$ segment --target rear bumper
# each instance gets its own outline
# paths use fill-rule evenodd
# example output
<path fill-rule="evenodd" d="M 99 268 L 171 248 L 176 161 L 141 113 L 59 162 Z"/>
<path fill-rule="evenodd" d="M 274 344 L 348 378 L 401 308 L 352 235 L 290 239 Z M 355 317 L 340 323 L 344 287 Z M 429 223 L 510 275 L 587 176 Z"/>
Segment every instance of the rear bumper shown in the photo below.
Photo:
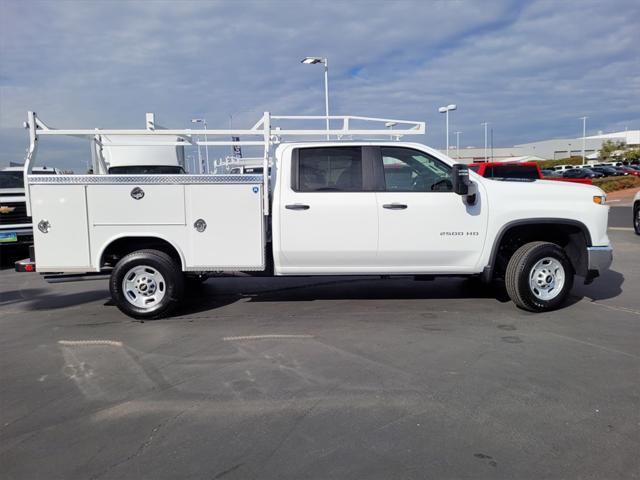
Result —
<path fill-rule="evenodd" d="M 22 259 L 24 260 L 19 260 L 15 262 L 15 271 L 18 272 L 34 272 L 36 271 L 36 267 L 35 262 L 29 259 Z"/>
<path fill-rule="evenodd" d="M 29 249 L 30 258 L 25 259 L 16 261 L 14 265 L 15 265 L 15 272 L 35 272 L 36 270 L 35 257 L 35 253 L 34 246 L 30 244 Z"/>

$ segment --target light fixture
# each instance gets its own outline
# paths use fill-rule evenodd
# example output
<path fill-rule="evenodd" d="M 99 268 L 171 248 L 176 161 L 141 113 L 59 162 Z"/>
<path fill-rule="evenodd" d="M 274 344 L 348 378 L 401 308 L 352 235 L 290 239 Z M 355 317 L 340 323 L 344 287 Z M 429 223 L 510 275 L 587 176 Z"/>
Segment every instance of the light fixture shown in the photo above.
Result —
<path fill-rule="evenodd" d="M 454 104 L 449 104 L 449 105 L 441 107 L 437 110 L 441 113 L 445 113 L 446 115 L 446 150 L 448 156 L 449 154 L 449 111 L 451 111 L 456 110 L 457 106 Z"/>
<path fill-rule="evenodd" d="M 327 132 L 330 130 L 329 107 L 329 98 L 328 75 L 328 58 L 324 57 L 306 57 L 301 60 L 301 63 L 306 64 L 312 65 L 317 64 L 324 64 L 324 75 L 325 97 L 325 112 L 326 128 Z M 329 139 L 329 132 L 326 136 L 327 140 Z"/>

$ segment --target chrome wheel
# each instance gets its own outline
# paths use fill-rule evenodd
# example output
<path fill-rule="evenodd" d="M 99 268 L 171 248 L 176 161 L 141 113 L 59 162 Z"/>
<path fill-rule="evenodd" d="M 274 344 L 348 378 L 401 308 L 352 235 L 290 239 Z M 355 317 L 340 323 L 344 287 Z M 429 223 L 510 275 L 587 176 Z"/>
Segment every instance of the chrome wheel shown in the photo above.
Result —
<path fill-rule="evenodd" d="M 160 303 L 166 294 L 166 283 L 162 274 L 156 269 L 149 266 L 139 265 L 130 269 L 123 278 L 122 285 L 122 290 L 128 302 L 138 308 L 148 310 L 152 309 Z"/>
<path fill-rule="evenodd" d="M 529 275 L 529 285 L 532 292 L 537 298 L 544 301 L 548 301 L 553 299 L 560 294 L 565 283 L 565 271 L 562 265 L 557 259 L 550 257 L 545 257 L 537 262 L 532 268 Z"/>
<path fill-rule="evenodd" d="M 636 231 L 636 232 L 640 232 L 640 206 L 637 206 L 635 210 L 634 223 L 634 227 Z"/>

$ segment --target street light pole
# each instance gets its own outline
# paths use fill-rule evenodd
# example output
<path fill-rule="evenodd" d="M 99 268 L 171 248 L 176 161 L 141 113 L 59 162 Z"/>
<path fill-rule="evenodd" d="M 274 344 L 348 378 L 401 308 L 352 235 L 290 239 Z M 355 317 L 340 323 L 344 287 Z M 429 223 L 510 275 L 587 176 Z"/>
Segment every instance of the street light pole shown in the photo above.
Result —
<path fill-rule="evenodd" d="M 459 159 L 459 142 L 460 134 L 463 132 L 459 131 L 457 131 L 455 132 L 456 136 L 456 159 L 460 160 Z"/>
<path fill-rule="evenodd" d="M 198 145 L 198 158 L 200 165 L 199 170 L 201 171 L 198 173 L 205 173 L 209 173 L 209 160 L 208 145 L 205 145 L 206 165 L 206 169 L 202 167 L 204 167 L 201 153 L 200 145 Z M 202 123 L 206 133 L 207 128 L 207 124 L 206 119 L 202 118 L 195 118 L 191 120 L 191 123 Z M 205 144 L 207 141 L 207 135 L 205 132 L 204 136 Z"/>
<path fill-rule="evenodd" d="M 324 69 L 325 91 L 325 104 L 326 126 L 326 130 L 328 131 L 330 130 L 329 111 L 329 98 L 328 75 L 328 59 L 324 57 Z M 327 139 L 329 139 L 329 135 L 327 133 Z"/>
<path fill-rule="evenodd" d="M 449 104 L 449 105 L 441 107 L 437 110 L 441 113 L 445 113 L 446 121 L 446 152 L 448 156 L 449 154 L 449 111 L 457 110 L 457 106 L 454 104 Z"/>
<path fill-rule="evenodd" d="M 210 173 L 209 156 L 208 145 L 205 145 L 206 166 L 206 173 Z M 206 119 L 203 119 L 203 124 L 205 133 L 207 129 L 207 124 Z M 204 135 L 205 143 L 208 141 L 206 133 Z"/>
<path fill-rule="evenodd" d="M 487 139 L 488 141 L 487 134 L 487 128 L 489 124 L 488 122 L 484 122 L 480 124 L 483 126 L 484 126 L 484 160 L 486 163 L 488 159 L 487 156 Z"/>
<path fill-rule="evenodd" d="M 582 147 L 582 164 L 585 165 L 586 161 L 585 154 L 586 134 L 586 122 L 587 116 L 580 117 L 580 118 L 583 122 L 583 126 Z"/>
<path fill-rule="evenodd" d="M 329 109 L 329 97 L 328 74 L 328 57 L 306 57 L 300 61 L 301 63 L 308 64 L 317 64 L 322 63 L 324 66 L 324 76 L 325 98 L 325 105 L 326 127 L 327 132 L 330 130 Z M 329 134 L 327 133 L 327 141 L 329 138 Z"/>

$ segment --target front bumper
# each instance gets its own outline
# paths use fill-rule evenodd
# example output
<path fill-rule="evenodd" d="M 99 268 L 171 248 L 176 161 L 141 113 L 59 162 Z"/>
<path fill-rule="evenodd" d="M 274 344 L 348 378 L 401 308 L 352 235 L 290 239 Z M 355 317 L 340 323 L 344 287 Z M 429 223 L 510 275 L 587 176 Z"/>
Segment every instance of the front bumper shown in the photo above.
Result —
<path fill-rule="evenodd" d="M 613 257 L 613 251 L 612 247 L 608 246 L 601 247 L 587 247 L 588 257 L 588 270 L 594 270 L 600 272 L 608 269 L 612 263 Z"/>
<path fill-rule="evenodd" d="M 613 249 L 609 246 L 604 246 L 600 247 L 587 247 L 588 270 L 585 279 L 585 284 L 589 284 L 603 272 L 607 270 L 611 266 L 613 259 Z"/>

